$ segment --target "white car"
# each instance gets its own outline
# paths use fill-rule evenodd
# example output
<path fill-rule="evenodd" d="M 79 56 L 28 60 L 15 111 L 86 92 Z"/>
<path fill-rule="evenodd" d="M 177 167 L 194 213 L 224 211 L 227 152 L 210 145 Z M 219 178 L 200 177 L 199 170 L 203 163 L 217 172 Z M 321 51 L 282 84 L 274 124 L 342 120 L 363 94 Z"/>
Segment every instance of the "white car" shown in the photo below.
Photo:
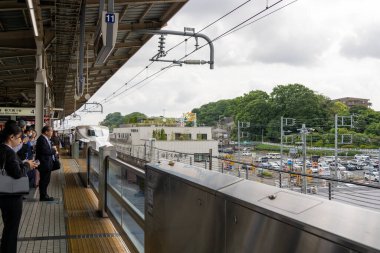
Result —
<path fill-rule="evenodd" d="M 345 171 L 346 169 L 347 168 L 342 165 L 343 164 L 338 163 L 337 170 L 340 171 Z M 333 163 L 329 163 L 331 164 L 329 165 L 331 170 L 335 170 L 336 168 L 334 161 Z"/>
<path fill-rule="evenodd" d="M 278 163 L 276 162 L 269 162 L 270 166 L 275 169 L 280 169 L 280 167 Z"/>
<path fill-rule="evenodd" d="M 319 171 L 318 167 L 311 167 L 312 174 L 313 173 L 318 173 Z"/>
<path fill-rule="evenodd" d="M 252 153 L 248 151 L 243 151 L 242 154 L 244 156 L 252 156 Z"/>
<path fill-rule="evenodd" d="M 330 176 L 331 174 L 329 166 L 327 163 L 320 163 L 318 166 L 318 171 L 319 175 L 324 176 Z"/>
<path fill-rule="evenodd" d="M 364 179 L 367 181 L 372 181 L 379 182 L 379 172 L 367 172 L 365 173 L 364 174 Z"/>

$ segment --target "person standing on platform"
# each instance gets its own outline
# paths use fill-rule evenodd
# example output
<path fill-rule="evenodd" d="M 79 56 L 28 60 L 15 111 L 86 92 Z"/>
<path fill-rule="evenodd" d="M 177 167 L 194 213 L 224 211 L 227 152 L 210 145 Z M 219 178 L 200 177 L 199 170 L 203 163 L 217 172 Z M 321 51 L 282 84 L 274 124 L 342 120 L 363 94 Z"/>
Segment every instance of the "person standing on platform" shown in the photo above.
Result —
<path fill-rule="evenodd" d="M 60 150 L 61 142 L 59 137 L 58 135 L 58 131 L 53 131 L 53 134 L 51 138 L 51 142 L 53 146 L 57 147 L 58 150 L 57 150 L 59 154 Z"/>
<path fill-rule="evenodd" d="M 29 169 L 33 169 L 37 167 L 37 163 L 31 160 L 23 162 L 21 160 L 14 151 L 14 147 L 18 146 L 21 142 L 22 131 L 13 120 L 12 122 L 8 123 L 0 134 L 0 166 L 5 169 L 7 175 L 16 179 L 24 176 Z M 1 241 L 0 252 L 5 253 L 17 253 L 17 239 L 19 226 L 22 213 L 22 195 L 12 194 L 0 194 L 0 207 L 4 226 Z"/>
<path fill-rule="evenodd" d="M 36 160 L 39 160 L 40 162 L 38 169 L 40 173 L 39 189 L 40 195 L 40 201 L 52 201 L 55 199 L 47 194 L 47 188 L 50 182 L 51 173 L 53 166 L 54 159 L 57 152 L 52 146 L 50 140 L 52 136 L 53 132 L 52 127 L 47 125 L 42 128 L 41 133 L 42 133 L 37 140 L 36 147 Z"/>

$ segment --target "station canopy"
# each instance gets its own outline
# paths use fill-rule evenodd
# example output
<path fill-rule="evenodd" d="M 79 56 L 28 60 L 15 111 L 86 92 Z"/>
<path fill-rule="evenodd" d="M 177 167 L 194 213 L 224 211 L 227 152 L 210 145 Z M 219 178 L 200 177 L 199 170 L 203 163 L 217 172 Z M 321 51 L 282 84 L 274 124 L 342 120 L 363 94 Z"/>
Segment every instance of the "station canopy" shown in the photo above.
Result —
<path fill-rule="evenodd" d="M 37 54 L 37 44 L 43 50 L 42 64 L 46 78 L 45 99 L 51 103 L 47 106 L 65 109 L 60 117 L 69 115 L 75 111 L 74 104 L 75 86 L 78 67 L 80 32 L 80 17 L 81 11 L 85 10 L 84 45 L 84 72 L 86 77 L 88 69 L 88 92 L 91 96 L 125 63 L 149 40 L 152 36 L 134 32 L 143 29 L 162 29 L 167 23 L 188 0 L 114 0 L 113 12 L 118 14 L 118 26 L 115 44 L 105 60 L 99 62 L 99 37 L 101 33 L 102 10 L 107 10 L 108 0 L 0 0 L 0 107 L 35 107 L 36 92 L 35 81 L 39 64 Z M 76 103 L 76 110 L 85 103 L 86 99 L 82 96 Z"/>

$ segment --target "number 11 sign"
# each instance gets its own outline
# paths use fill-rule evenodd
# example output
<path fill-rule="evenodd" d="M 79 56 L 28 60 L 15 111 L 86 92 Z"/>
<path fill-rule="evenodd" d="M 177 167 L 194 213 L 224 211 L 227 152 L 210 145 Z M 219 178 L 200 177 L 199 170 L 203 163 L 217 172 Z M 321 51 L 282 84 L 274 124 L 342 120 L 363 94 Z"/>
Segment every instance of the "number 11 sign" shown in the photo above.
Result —
<path fill-rule="evenodd" d="M 115 14 L 113 13 L 106 13 L 105 18 L 105 22 L 108 23 L 115 23 Z"/>

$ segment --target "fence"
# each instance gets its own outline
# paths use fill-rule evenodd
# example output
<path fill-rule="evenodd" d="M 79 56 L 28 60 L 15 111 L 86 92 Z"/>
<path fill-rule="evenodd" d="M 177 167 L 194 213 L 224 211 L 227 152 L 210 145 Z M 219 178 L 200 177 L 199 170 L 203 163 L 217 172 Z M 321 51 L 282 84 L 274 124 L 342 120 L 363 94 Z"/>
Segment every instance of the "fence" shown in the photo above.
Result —
<path fill-rule="evenodd" d="M 363 179 L 339 179 L 335 176 L 322 176 L 314 174 L 304 174 L 300 172 L 269 168 L 261 168 L 253 164 L 212 155 L 212 152 L 207 155 L 199 156 L 189 153 L 161 149 L 147 145 L 133 146 L 118 149 L 118 156 L 122 159 L 122 157 L 128 157 L 139 160 L 150 162 L 157 162 L 161 159 L 166 159 L 175 162 L 179 162 L 211 170 L 219 171 L 221 173 L 228 174 L 240 177 L 278 187 L 300 192 L 304 181 L 306 181 L 306 194 L 311 194 L 338 201 L 369 208 L 380 211 L 380 184 L 377 182 L 364 182 Z"/>

